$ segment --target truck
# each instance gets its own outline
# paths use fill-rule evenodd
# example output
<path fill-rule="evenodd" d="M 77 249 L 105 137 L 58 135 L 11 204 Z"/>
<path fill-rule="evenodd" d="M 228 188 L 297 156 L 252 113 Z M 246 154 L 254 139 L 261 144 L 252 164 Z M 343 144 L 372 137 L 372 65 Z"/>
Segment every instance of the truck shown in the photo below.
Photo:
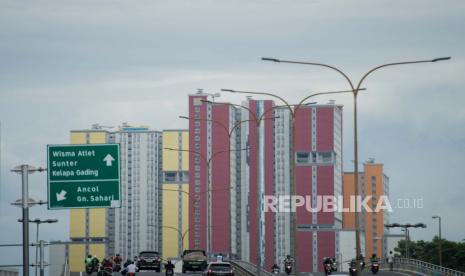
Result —
<path fill-rule="evenodd" d="M 182 272 L 185 273 L 188 271 L 204 271 L 208 265 L 207 260 L 206 254 L 204 250 L 184 250 L 183 252 L 182 259 L 183 263 L 182 268 Z"/>

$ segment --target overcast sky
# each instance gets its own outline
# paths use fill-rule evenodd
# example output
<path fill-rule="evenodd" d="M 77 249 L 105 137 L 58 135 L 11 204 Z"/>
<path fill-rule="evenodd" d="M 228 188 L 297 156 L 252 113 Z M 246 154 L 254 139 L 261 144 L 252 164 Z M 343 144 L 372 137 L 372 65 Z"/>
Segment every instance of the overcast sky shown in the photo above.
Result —
<path fill-rule="evenodd" d="M 148 125 L 153 129 L 187 128 L 187 122 L 176 117 L 187 114 L 187 95 L 199 88 L 214 94 L 223 88 L 276 92 L 294 102 L 313 92 L 348 89 L 348 84 L 336 72 L 318 67 L 264 62 L 259 59 L 264 56 L 286 59 L 327 63 L 341 68 L 355 81 L 373 66 L 389 62 L 452 56 L 452 61 L 387 68 L 377 72 L 367 79 L 364 85 L 368 90 L 359 96 L 359 117 L 360 161 L 372 157 L 385 165 L 385 173 L 390 177 L 390 198 L 395 208 L 398 199 L 423 200 L 423 208 L 394 209 L 390 222 L 425 222 L 428 229 L 411 231 L 413 239 L 431 239 L 437 229 L 437 222 L 431 219 L 432 214 L 443 216 L 443 237 L 453 240 L 464 240 L 464 201 L 465 103 L 465 35 L 465 2 L 460 0 L 346 1 L 327 0 L 281 1 L 238 0 L 234 1 L 56 1 L 44 0 L 30 1 L 0 0 L 0 116 L 2 136 L 0 199 L 0 243 L 21 242 L 20 224 L 16 222 L 22 212 L 9 204 L 21 196 L 20 177 L 9 170 L 22 163 L 46 167 L 46 145 L 69 143 L 69 130 L 89 128 L 93 122 L 115 127 L 126 121 L 134 125 Z M 346 170 L 353 170 L 352 98 L 349 94 L 315 99 L 322 104 L 332 99 L 344 106 L 344 165 Z M 45 207 L 33 207 L 30 218 L 59 218 L 59 225 L 42 225 L 41 238 L 68 240 L 68 211 L 47 211 Z M 31 175 L 30 194 L 35 199 L 46 199 L 46 179 L 43 173 Z M 4 263 L 20 263 L 21 250 L 0 250 Z M 220 100 L 238 103 L 244 98 L 223 93 Z"/>

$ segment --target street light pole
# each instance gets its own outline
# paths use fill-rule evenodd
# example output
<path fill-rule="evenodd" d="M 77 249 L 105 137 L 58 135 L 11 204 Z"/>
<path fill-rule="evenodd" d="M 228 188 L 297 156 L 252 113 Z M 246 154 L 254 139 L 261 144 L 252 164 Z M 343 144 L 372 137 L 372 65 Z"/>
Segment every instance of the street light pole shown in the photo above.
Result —
<path fill-rule="evenodd" d="M 439 261 L 439 265 L 442 266 L 442 242 L 441 225 L 441 216 L 435 216 L 431 217 L 434 219 L 438 219 L 439 225 L 438 223 L 439 231 L 439 242 L 438 247 Z"/>
<path fill-rule="evenodd" d="M 22 218 L 23 222 L 22 223 L 23 245 L 23 276 L 29 276 L 29 209 L 28 186 L 28 175 L 37 171 L 41 172 L 45 170 L 44 168 L 36 168 L 26 164 L 24 164 L 14 168 L 12 171 L 22 175 L 22 180 Z"/>
<path fill-rule="evenodd" d="M 291 132 L 291 146 L 290 150 L 291 154 L 290 175 L 290 192 L 291 196 L 296 196 L 295 173 L 295 168 L 296 164 L 295 155 L 295 148 L 296 138 L 295 129 L 296 131 L 295 123 L 296 115 L 299 108 L 309 99 L 316 96 L 322 95 L 346 93 L 350 93 L 353 91 L 332 91 L 315 93 L 301 99 L 297 105 L 290 105 L 285 99 L 275 94 L 267 92 L 257 92 L 228 89 L 221 89 L 221 91 L 244 94 L 269 96 L 280 100 L 289 111 L 291 118 L 290 132 Z M 290 227 L 290 242 L 291 254 L 294 259 L 294 274 L 298 276 L 297 253 L 297 221 L 295 212 L 291 212 Z M 271 108 L 263 113 L 261 118 L 263 118 L 266 113 L 277 108 L 275 107 Z M 295 202 L 291 199 L 291 210 L 295 210 Z M 365 90 L 363 87 L 358 90 Z M 260 212 L 260 208 L 258 208 L 258 212 Z M 257 156 L 257 163 L 258 161 L 258 154 Z M 257 187 L 258 185 L 258 178 L 257 180 Z M 257 191 L 257 198 L 259 195 Z M 258 138 L 257 139 L 257 146 L 258 144 Z M 256 136 L 258 137 L 258 131 Z M 257 240 L 259 238 L 257 234 Z M 294 108 L 290 107 L 294 106 Z M 258 123 L 257 128 L 258 130 Z"/>
<path fill-rule="evenodd" d="M 327 64 L 311 62 L 302 62 L 298 61 L 282 60 L 274 58 L 262 58 L 263 61 L 269 61 L 281 63 L 286 63 L 308 65 L 325 67 L 336 71 L 344 77 L 348 82 L 352 90 L 354 102 L 354 150 L 354 195 L 356 199 L 359 195 L 358 180 L 358 136 L 357 113 L 357 95 L 364 80 L 373 72 L 379 69 L 390 66 L 433 62 L 449 60 L 452 58 L 450 57 L 442 57 L 428 60 L 424 60 L 401 62 L 389 63 L 378 66 L 371 69 L 361 78 L 356 86 L 354 84 L 350 78 L 341 70 L 333 66 Z M 360 256 L 361 252 L 360 243 L 360 223 L 359 218 L 360 206 L 356 206 L 355 218 L 355 222 L 356 258 Z M 356 262 L 356 274 L 358 275 L 360 268 L 360 262 Z"/>
<path fill-rule="evenodd" d="M 407 227 L 404 228 L 405 234 L 405 238 L 406 246 L 405 244 L 406 252 L 406 257 L 408 260 L 410 256 L 409 251 L 409 231 Z"/>
<path fill-rule="evenodd" d="M 36 245 L 35 263 L 34 268 L 35 266 L 35 276 L 37 276 L 38 272 L 38 268 L 39 268 L 37 264 L 39 264 L 39 252 L 40 248 L 39 244 L 39 225 L 42 223 L 55 223 L 59 221 L 56 219 L 51 219 L 41 220 L 37 218 L 33 220 L 29 220 L 29 223 L 35 223 L 36 225 Z M 18 219 L 18 222 L 23 222 L 23 219 Z"/>

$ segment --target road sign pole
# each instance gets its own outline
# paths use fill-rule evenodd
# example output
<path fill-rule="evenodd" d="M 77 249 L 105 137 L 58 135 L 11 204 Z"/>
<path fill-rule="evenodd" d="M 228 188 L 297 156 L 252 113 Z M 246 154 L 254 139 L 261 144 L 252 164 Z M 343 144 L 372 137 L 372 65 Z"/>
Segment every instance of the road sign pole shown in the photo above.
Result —
<path fill-rule="evenodd" d="M 40 271 L 40 276 L 44 276 L 44 241 L 42 240 L 39 241 L 40 255 L 40 265 L 39 263 Z"/>
<path fill-rule="evenodd" d="M 23 226 L 22 224 L 23 232 L 23 276 L 29 276 L 29 213 L 28 184 L 28 165 L 21 165 L 22 183 L 22 212 Z"/>

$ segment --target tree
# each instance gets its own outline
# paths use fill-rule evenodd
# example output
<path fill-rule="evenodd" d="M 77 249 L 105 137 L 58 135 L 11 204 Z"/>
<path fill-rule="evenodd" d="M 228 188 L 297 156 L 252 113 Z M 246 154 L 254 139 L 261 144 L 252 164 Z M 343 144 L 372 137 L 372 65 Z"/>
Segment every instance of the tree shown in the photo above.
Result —
<path fill-rule="evenodd" d="M 449 241 L 445 239 L 441 239 L 442 251 L 442 262 L 444 267 L 460 271 L 465 271 L 465 242 L 459 242 Z M 409 246 L 409 254 L 410 258 L 419 260 L 439 265 L 438 249 L 440 240 L 436 235 L 432 241 L 409 241 L 408 248 Z M 395 250 L 395 257 L 406 257 L 406 244 L 405 240 L 400 240 Z"/>

